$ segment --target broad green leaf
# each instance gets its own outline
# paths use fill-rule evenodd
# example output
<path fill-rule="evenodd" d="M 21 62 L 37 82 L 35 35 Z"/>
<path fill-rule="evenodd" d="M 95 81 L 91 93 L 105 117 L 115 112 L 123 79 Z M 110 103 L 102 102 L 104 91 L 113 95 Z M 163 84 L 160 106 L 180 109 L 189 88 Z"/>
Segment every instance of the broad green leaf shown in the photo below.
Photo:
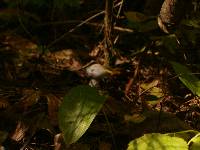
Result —
<path fill-rule="evenodd" d="M 187 142 L 197 135 L 198 133 L 199 135 L 199 132 L 194 130 L 185 130 L 187 131 L 183 131 L 172 133 L 167 133 L 166 135 L 174 137 L 179 137 L 183 139 Z"/>
<path fill-rule="evenodd" d="M 74 88 L 72 88 L 64 98 L 64 100 L 59 109 L 58 117 L 59 119 L 59 126 L 63 134 L 66 144 L 71 144 L 77 141 L 86 131 L 101 108 L 106 98 L 103 96 L 99 95 L 97 90 L 96 89 L 89 86 L 83 85 L 81 85 Z"/>
<path fill-rule="evenodd" d="M 191 139 L 188 143 L 188 145 L 189 145 L 191 150 L 199 150 L 200 148 L 200 133 L 198 134 Z"/>
<path fill-rule="evenodd" d="M 175 62 L 171 62 L 172 65 L 174 70 L 175 70 L 176 74 L 180 77 L 179 78 L 184 85 L 192 91 L 192 93 L 198 96 L 200 96 L 200 80 L 194 75 L 192 73 L 188 68 L 180 64 Z"/>
<path fill-rule="evenodd" d="M 188 150 L 188 146 L 186 142 L 182 139 L 177 137 L 172 137 L 162 134 L 157 133 L 153 133 L 151 134 L 146 134 L 143 136 L 132 141 L 128 144 L 128 146 L 127 150 Z"/>

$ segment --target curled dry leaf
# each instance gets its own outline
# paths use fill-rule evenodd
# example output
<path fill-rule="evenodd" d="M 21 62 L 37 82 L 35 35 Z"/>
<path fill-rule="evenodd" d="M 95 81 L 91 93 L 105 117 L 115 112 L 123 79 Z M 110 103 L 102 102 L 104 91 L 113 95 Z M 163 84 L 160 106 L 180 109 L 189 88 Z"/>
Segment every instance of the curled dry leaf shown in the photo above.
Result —
<path fill-rule="evenodd" d="M 25 136 L 25 134 L 28 129 L 28 128 L 23 122 L 19 121 L 17 124 L 17 125 L 14 132 L 10 135 L 9 135 L 11 139 L 15 141 L 19 141 L 23 139 Z"/>
<path fill-rule="evenodd" d="M 56 69 L 63 70 L 75 71 L 81 69 L 82 65 L 76 53 L 71 49 L 65 49 L 63 50 L 62 50 L 54 52 L 50 52 L 44 55 L 43 58 L 46 63 L 51 67 Z"/>
<path fill-rule="evenodd" d="M 158 18 L 158 24 L 161 29 L 166 33 L 170 33 L 174 28 L 178 26 L 185 15 L 186 11 L 186 9 L 190 6 L 191 2 L 187 0 L 165 0 L 161 8 L 159 17 Z"/>

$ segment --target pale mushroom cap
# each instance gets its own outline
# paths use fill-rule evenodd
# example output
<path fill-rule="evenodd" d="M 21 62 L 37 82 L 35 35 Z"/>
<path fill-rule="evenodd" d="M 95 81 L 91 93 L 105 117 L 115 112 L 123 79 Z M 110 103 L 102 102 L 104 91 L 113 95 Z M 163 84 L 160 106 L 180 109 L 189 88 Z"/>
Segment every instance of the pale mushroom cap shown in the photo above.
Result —
<path fill-rule="evenodd" d="M 105 68 L 105 67 L 100 64 L 94 64 L 90 66 L 89 65 L 86 69 L 86 72 L 89 77 L 98 78 L 103 76 L 107 74 L 109 74 L 109 70 Z"/>

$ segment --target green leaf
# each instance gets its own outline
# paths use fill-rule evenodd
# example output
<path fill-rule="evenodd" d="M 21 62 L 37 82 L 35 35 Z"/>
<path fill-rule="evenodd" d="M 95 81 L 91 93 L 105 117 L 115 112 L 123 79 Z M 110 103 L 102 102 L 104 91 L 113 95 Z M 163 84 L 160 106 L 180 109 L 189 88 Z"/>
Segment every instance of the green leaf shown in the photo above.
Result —
<path fill-rule="evenodd" d="M 140 32 L 148 32 L 154 30 L 158 28 L 157 19 L 156 21 L 155 17 L 149 16 L 147 16 L 141 13 L 132 11 L 128 11 L 130 12 L 125 12 L 126 17 L 128 21 L 128 25 L 129 27 L 134 29 Z"/>
<path fill-rule="evenodd" d="M 83 85 L 81 85 L 71 89 L 68 94 L 64 97 L 64 100 L 59 109 L 58 117 L 59 119 L 59 126 L 63 134 L 66 144 L 71 144 L 77 141 L 86 131 L 101 108 L 106 98 L 103 96 L 99 95 L 98 91 L 96 89 L 89 86 Z"/>
<path fill-rule="evenodd" d="M 169 34 L 171 35 L 164 36 L 161 38 L 161 42 L 162 41 L 165 48 L 169 50 L 169 52 L 172 52 L 170 53 L 175 54 L 176 50 L 178 46 L 177 39 L 175 34 Z"/>
<path fill-rule="evenodd" d="M 140 32 L 149 32 L 153 30 L 158 29 L 158 27 L 157 20 L 153 19 L 155 20 L 152 19 L 147 21 L 146 21 L 140 24 L 139 29 Z"/>
<path fill-rule="evenodd" d="M 200 28 L 199 22 L 200 24 L 199 18 L 192 18 L 194 19 L 190 19 L 182 20 L 181 23 L 183 25 L 190 26 L 196 28 Z"/>
<path fill-rule="evenodd" d="M 184 85 L 192 91 L 192 93 L 198 96 L 200 96 L 200 80 L 194 75 L 192 73 L 188 68 L 180 64 L 175 62 L 171 62 L 172 65 L 174 70 L 175 70 L 176 74 L 180 77 L 179 78 Z"/>
<path fill-rule="evenodd" d="M 192 138 L 188 143 L 190 147 L 191 150 L 199 150 L 200 148 L 200 134 L 198 134 Z"/>
<path fill-rule="evenodd" d="M 162 98 L 164 95 L 163 90 L 158 86 L 159 82 L 159 80 L 153 80 L 152 82 L 148 83 L 143 83 L 139 86 L 141 87 L 143 91 L 141 92 L 144 92 L 144 97 L 146 102 L 149 103 L 153 105 L 158 103 L 161 98 L 162 100 Z"/>
<path fill-rule="evenodd" d="M 152 133 L 154 134 L 146 134 L 143 136 L 132 141 L 128 144 L 128 146 L 127 150 L 188 150 L 188 146 L 186 142 L 182 139 L 177 137 L 172 137 L 162 134 L 156 133 Z"/>
<path fill-rule="evenodd" d="M 198 133 L 199 135 L 199 132 L 194 130 L 185 130 L 187 131 L 183 131 L 172 133 L 167 133 L 166 135 L 174 137 L 178 137 L 183 139 L 187 142 L 197 135 Z"/>

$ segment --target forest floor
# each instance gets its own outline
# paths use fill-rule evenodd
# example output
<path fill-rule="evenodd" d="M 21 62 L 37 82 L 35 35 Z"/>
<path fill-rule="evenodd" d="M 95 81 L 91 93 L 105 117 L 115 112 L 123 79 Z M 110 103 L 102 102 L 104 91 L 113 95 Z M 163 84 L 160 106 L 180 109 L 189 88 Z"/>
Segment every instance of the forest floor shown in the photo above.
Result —
<path fill-rule="evenodd" d="M 93 22 L 87 22 L 80 27 L 75 26 L 81 22 L 70 20 L 69 15 L 65 16 L 60 16 L 61 21 L 64 17 L 69 22 L 50 22 L 40 21 L 37 19 L 43 19 L 47 16 L 34 16 L 32 12 L 21 12 L 16 21 L 16 9 L 2 8 L 0 14 L 0 22 L 4 22 L 0 29 L 0 107 L 1 115 L 0 132 L 1 136 L 0 141 L 4 147 L 11 149 L 54 150 L 56 145 L 55 138 L 60 132 L 57 117 L 58 108 L 65 94 L 73 87 L 84 84 L 91 84 L 92 78 L 85 73 L 84 66 L 95 62 L 103 65 L 104 51 L 102 24 L 102 16 L 97 17 Z M 122 25 L 126 18 L 122 17 L 118 24 L 123 26 L 120 29 L 115 26 L 113 33 L 116 40 L 113 47 L 113 51 L 115 52 L 113 64 L 108 68 L 112 73 L 97 79 L 98 83 L 97 88 L 102 92 L 109 96 L 104 105 L 87 131 L 77 143 L 71 145 L 68 149 L 79 150 L 97 149 L 102 150 L 119 150 L 126 149 L 130 141 L 147 133 L 164 133 L 181 131 L 191 129 L 200 130 L 200 103 L 199 98 L 183 85 L 171 66 L 170 61 L 176 61 L 184 64 L 188 64 L 193 71 L 197 74 L 199 68 L 194 65 L 198 62 L 195 57 L 189 58 L 195 55 L 193 51 L 187 52 L 187 48 L 175 45 L 173 35 L 168 35 L 163 33 L 158 29 L 146 32 L 135 32 Z M 5 14 L 12 18 L 9 21 L 2 17 Z M 73 16 L 78 21 L 78 13 Z M 170 53 L 170 48 L 175 48 L 174 52 Z M 73 13 L 77 10 L 67 10 Z M 185 58 L 185 54 L 190 56 Z M 168 46 L 164 45 L 169 42 Z"/>

